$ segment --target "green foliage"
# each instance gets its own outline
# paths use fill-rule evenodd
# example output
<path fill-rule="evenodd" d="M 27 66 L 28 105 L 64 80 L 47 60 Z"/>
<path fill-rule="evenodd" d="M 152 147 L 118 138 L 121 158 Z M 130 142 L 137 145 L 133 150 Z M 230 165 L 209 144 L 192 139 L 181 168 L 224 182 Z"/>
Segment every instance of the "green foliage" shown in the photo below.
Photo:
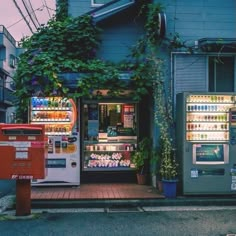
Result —
<path fill-rule="evenodd" d="M 57 0 L 56 16 L 56 18 L 58 21 L 62 21 L 66 19 L 68 16 L 68 0 Z"/>
<path fill-rule="evenodd" d="M 150 160 L 152 153 L 152 140 L 146 137 L 145 137 L 138 143 L 138 146 L 137 150 L 132 153 L 132 157 L 131 158 L 132 162 L 135 166 L 137 173 L 143 174 L 146 172 L 147 172 L 148 161 Z"/>
<path fill-rule="evenodd" d="M 132 51 L 132 56 L 137 58 L 137 60 L 145 60 L 145 64 L 139 70 L 140 74 L 144 74 L 152 84 L 155 111 L 154 114 L 155 124 L 158 126 L 160 133 L 159 151 L 153 161 L 157 161 L 154 163 L 159 170 L 162 178 L 172 179 L 177 176 L 177 164 L 173 154 L 174 146 L 172 135 L 173 126 L 172 103 L 170 85 L 165 79 L 165 61 L 159 57 L 159 48 L 168 41 L 169 43 L 169 48 L 173 49 L 173 47 L 179 48 L 183 46 L 177 34 L 172 40 L 160 38 L 158 34 L 159 26 L 159 20 L 158 15 L 163 9 L 160 4 L 147 4 L 143 6 L 141 13 L 146 13 L 145 31 L 146 33 L 138 42 Z M 152 173 L 156 173 L 153 169 Z"/>
<path fill-rule="evenodd" d="M 63 21 L 57 21 L 53 19 L 48 22 L 48 25 L 43 27 L 29 38 L 25 38 L 21 41 L 22 47 L 26 49 L 24 53 L 20 55 L 20 59 L 14 79 L 16 86 L 16 95 L 19 99 L 18 108 L 19 106 L 18 116 L 22 118 L 27 108 L 28 107 L 21 107 L 26 104 L 28 99 L 30 96 L 39 94 L 44 96 L 59 95 L 68 95 L 68 88 L 62 86 L 62 83 L 58 76 L 59 73 L 64 72 L 69 72 L 88 71 L 90 66 L 94 64 L 96 54 L 96 50 L 100 44 L 100 40 L 99 38 L 101 30 L 94 26 L 92 20 L 91 16 L 86 15 L 78 18 L 67 18 Z"/>
<path fill-rule="evenodd" d="M 177 168 L 178 170 L 178 164 L 174 158 L 165 158 L 162 160 L 160 172 L 163 179 L 168 180 L 173 180 L 177 178 L 178 173 Z"/>

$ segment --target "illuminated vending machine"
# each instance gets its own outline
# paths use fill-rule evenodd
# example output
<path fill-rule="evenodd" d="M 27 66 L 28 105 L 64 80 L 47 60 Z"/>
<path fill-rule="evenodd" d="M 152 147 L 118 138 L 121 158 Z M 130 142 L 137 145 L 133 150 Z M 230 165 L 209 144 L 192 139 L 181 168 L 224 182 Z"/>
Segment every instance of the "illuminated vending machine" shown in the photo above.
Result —
<path fill-rule="evenodd" d="M 184 195 L 201 194 L 236 194 L 236 146 L 236 125 L 235 94 L 209 93 L 182 93 L 177 95 L 176 118 L 177 125 L 176 128 L 177 156 L 181 164 L 180 176 Z"/>
<path fill-rule="evenodd" d="M 46 160 L 47 175 L 45 179 L 32 180 L 32 185 L 80 185 L 80 160 L 79 137 L 78 129 L 79 125 L 77 121 L 78 116 L 75 102 L 71 99 L 59 97 L 32 97 L 30 104 L 30 124 L 45 124 L 45 133 L 47 136 L 48 142 L 47 146 L 48 156 Z"/>

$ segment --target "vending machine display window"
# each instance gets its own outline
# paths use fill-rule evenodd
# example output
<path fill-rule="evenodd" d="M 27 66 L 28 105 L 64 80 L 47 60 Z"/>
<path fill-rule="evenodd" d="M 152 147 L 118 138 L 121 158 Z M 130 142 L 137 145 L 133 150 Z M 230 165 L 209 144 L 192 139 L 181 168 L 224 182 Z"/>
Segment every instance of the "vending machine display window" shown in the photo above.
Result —
<path fill-rule="evenodd" d="M 209 165 L 218 164 L 227 164 L 229 161 L 229 145 L 227 144 L 193 144 L 193 164 L 205 164 Z"/>

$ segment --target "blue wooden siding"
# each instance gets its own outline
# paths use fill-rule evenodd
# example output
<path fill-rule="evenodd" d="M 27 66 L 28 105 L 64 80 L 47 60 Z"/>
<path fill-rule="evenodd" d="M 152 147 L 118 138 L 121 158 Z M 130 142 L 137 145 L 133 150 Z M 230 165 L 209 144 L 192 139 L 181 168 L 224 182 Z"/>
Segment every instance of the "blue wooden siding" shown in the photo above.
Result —
<path fill-rule="evenodd" d="M 75 17 L 85 14 L 87 12 L 91 11 L 93 9 L 91 5 L 91 0 L 68 0 L 69 6 L 69 15 L 73 17 Z"/>
<path fill-rule="evenodd" d="M 167 18 L 167 37 L 174 33 L 178 33 L 182 40 L 186 41 L 188 46 L 193 46 L 195 41 L 199 39 L 208 37 L 221 38 L 236 38 L 236 0 L 178 0 L 155 0 L 155 2 L 163 4 Z M 139 36 L 142 32 L 139 27 L 133 19 L 128 17 L 126 22 L 124 19 L 118 17 L 107 21 L 108 25 L 103 25 L 104 31 L 103 36 L 102 34 L 103 43 L 98 53 L 99 57 L 116 61 L 124 59 L 129 51 L 128 48 L 135 43 Z M 85 13 L 93 9 L 91 6 L 91 0 L 69 0 L 69 14 L 75 17 Z"/>
<path fill-rule="evenodd" d="M 201 38 L 209 37 L 232 38 L 236 38 L 236 0 L 199 0 L 195 1 L 187 0 L 159 0 L 155 2 L 162 3 L 165 8 L 165 10 L 167 17 L 167 34 L 173 33 L 175 32 L 179 34 L 183 40 L 187 40 L 188 45 L 194 44 L 194 40 L 195 41 Z"/>
<path fill-rule="evenodd" d="M 127 55 L 130 54 L 130 48 L 135 45 L 135 44 L 139 38 L 142 32 L 142 28 L 137 25 L 132 17 L 129 17 L 125 19 L 123 15 L 120 15 L 116 18 L 112 18 L 111 22 L 115 22 L 113 24 L 105 25 L 102 26 L 103 30 L 104 30 L 102 36 L 102 44 L 97 54 L 99 58 L 104 58 L 111 61 L 118 62 L 127 58 Z M 122 20 L 118 21 L 118 18 L 122 18 Z"/>

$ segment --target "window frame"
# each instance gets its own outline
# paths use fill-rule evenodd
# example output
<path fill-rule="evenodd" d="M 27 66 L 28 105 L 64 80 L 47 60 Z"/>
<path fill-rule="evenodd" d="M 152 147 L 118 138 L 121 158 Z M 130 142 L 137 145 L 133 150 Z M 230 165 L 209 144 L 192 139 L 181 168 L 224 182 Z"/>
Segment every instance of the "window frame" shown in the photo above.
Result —
<path fill-rule="evenodd" d="M 217 92 L 216 90 L 216 86 L 214 86 L 214 91 L 210 91 L 210 80 L 209 76 L 210 70 L 209 70 L 210 68 L 209 67 L 210 57 L 232 57 L 234 61 L 233 64 L 233 74 L 234 72 L 233 79 L 233 85 L 234 87 L 232 92 L 235 92 L 236 90 L 236 58 L 235 54 L 220 54 L 222 55 L 216 54 L 208 54 L 207 57 L 207 66 L 206 64 L 207 68 L 206 67 L 207 71 L 207 81 L 208 89 L 207 87 L 208 92 Z M 216 81 L 214 81 L 215 84 Z M 215 78 L 213 79 L 215 80 Z M 229 90 L 228 92 L 230 92 Z"/>

